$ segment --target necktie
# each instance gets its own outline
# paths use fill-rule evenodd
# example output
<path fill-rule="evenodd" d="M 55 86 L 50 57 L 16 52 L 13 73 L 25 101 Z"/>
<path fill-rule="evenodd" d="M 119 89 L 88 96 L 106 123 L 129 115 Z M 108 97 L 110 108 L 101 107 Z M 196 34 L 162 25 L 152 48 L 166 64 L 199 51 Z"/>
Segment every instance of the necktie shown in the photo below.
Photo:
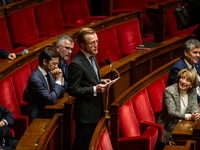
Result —
<path fill-rule="evenodd" d="M 3 5 L 6 5 L 6 1 L 4 0 L 2 0 Z"/>
<path fill-rule="evenodd" d="M 93 55 L 92 55 L 88 58 L 90 58 L 93 68 L 96 74 L 98 79 L 99 79 L 98 74 L 97 68 L 95 63 Z"/>
<path fill-rule="evenodd" d="M 50 86 L 51 88 L 50 83 L 50 78 L 48 73 L 46 76 L 48 84 L 49 90 L 50 93 L 51 91 L 51 89 Z"/>

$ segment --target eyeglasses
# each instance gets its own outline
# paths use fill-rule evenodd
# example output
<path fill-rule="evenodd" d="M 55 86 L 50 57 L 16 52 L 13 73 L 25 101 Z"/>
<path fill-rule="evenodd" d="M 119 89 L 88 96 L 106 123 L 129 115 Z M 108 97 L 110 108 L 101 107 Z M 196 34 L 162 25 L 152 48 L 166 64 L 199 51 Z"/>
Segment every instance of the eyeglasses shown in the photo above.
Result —
<path fill-rule="evenodd" d="M 58 62 L 53 62 L 49 61 L 49 63 L 53 64 L 54 66 L 58 65 Z"/>
<path fill-rule="evenodd" d="M 59 45 L 63 48 L 64 48 L 69 52 L 71 49 L 72 53 L 74 52 L 74 48 L 71 48 L 67 46 L 65 47 L 61 45 Z"/>
<path fill-rule="evenodd" d="M 86 43 L 84 44 L 88 44 L 94 46 L 95 46 L 96 43 L 98 45 L 100 41 L 99 40 L 95 40 L 97 41 L 94 41 L 90 43 Z"/>

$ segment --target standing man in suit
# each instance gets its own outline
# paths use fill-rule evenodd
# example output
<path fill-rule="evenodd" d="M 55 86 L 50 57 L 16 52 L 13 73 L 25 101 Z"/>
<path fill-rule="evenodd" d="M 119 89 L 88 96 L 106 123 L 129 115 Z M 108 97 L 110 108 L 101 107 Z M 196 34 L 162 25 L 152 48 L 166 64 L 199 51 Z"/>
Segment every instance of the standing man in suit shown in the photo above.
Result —
<path fill-rule="evenodd" d="M 14 117 L 13 113 L 6 108 L 4 107 L 0 104 L 0 134 L 1 132 L 0 137 L 0 149 L 13 150 L 16 146 L 18 142 L 18 140 L 13 139 L 10 134 L 10 126 L 12 126 L 14 122 Z"/>
<path fill-rule="evenodd" d="M 0 58 L 3 59 L 7 59 L 12 60 L 16 58 L 16 54 L 15 53 L 11 53 L 7 51 L 0 48 Z"/>
<path fill-rule="evenodd" d="M 189 40 L 185 42 L 182 48 L 183 52 L 183 57 L 182 57 L 174 64 L 173 64 L 168 77 L 168 86 L 173 84 L 176 83 L 177 77 L 178 72 L 183 69 L 186 68 L 193 68 L 198 74 L 199 82 L 200 80 L 200 59 L 199 61 L 200 55 L 200 42 L 196 39 L 189 39 Z M 197 88 L 197 94 L 200 95 L 200 89 L 198 85 Z M 197 96 L 198 102 L 199 104 L 200 102 L 200 96 Z"/>
<path fill-rule="evenodd" d="M 91 139 L 96 126 L 98 122 L 103 115 L 103 108 L 102 93 L 106 90 L 107 86 L 106 84 L 111 80 L 109 79 L 101 79 L 100 76 L 98 65 L 95 59 L 95 56 L 98 52 L 98 47 L 99 41 L 97 35 L 93 29 L 89 28 L 83 28 L 78 35 L 78 42 L 80 49 L 78 53 L 75 56 L 70 63 L 69 68 L 68 92 L 70 96 L 76 97 L 74 108 L 73 115 L 76 125 L 75 136 L 75 140 L 72 149 L 75 150 L 88 150 Z"/>
<path fill-rule="evenodd" d="M 36 118 L 41 118 L 45 117 L 45 113 L 44 110 L 45 106 L 55 104 L 58 98 L 63 97 L 65 92 L 64 87 L 64 80 L 62 76 L 62 70 L 58 68 L 59 53 L 53 48 L 51 47 L 45 47 L 41 52 L 39 56 L 39 64 L 35 70 L 32 73 L 29 78 L 28 83 L 27 89 L 28 95 L 28 100 L 27 111 L 29 118 L 29 124 Z"/>
<path fill-rule="evenodd" d="M 74 51 L 74 39 L 68 35 L 64 34 L 60 36 L 59 36 L 56 42 L 55 47 L 57 51 L 58 51 L 60 56 L 59 57 L 59 62 L 58 67 L 62 70 L 63 74 L 63 77 L 65 81 L 65 84 L 67 85 L 68 77 L 68 61 L 67 61 L 70 57 L 71 55 Z M 65 90 L 67 93 L 67 86 L 66 87 Z"/>

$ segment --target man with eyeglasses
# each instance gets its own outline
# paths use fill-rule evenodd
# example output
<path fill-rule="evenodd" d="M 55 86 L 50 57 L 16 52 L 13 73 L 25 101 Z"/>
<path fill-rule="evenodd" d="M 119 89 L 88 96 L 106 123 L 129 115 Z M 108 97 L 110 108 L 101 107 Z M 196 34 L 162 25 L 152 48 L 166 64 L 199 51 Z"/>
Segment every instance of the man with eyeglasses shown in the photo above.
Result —
<path fill-rule="evenodd" d="M 95 56 L 98 52 L 98 47 L 99 41 L 97 35 L 93 29 L 89 28 L 83 28 L 79 33 L 77 38 L 80 49 L 78 53 L 74 57 L 70 63 L 69 68 L 68 95 L 76 97 L 74 106 L 73 117 L 75 121 L 76 125 L 75 134 L 75 140 L 73 145 L 72 150 L 88 150 L 91 139 L 96 126 L 100 119 L 104 114 L 103 108 L 102 93 L 106 90 L 107 86 L 106 84 L 111 80 L 109 79 L 101 79 L 100 76 L 98 65 L 96 61 Z"/>
<path fill-rule="evenodd" d="M 62 35 L 60 35 L 57 40 L 55 44 L 55 48 L 59 53 L 60 57 L 59 55 L 59 62 L 58 67 L 62 70 L 63 74 L 63 77 L 65 81 L 66 86 L 67 84 L 68 78 L 68 61 L 67 61 L 70 57 L 71 55 L 74 51 L 74 39 L 68 35 L 64 34 Z M 67 92 L 67 86 L 65 88 L 65 92 Z"/>
<path fill-rule="evenodd" d="M 47 47 L 41 51 L 39 57 L 39 64 L 30 76 L 28 82 L 27 89 L 25 89 L 24 93 L 26 93 L 28 97 L 27 113 L 29 117 L 29 124 L 36 118 L 44 118 L 45 116 L 44 108 L 48 105 L 52 105 L 56 103 L 57 99 L 64 96 L 65 90 L 65 86 L 64 79 L 62 76 L 62 70 L 58 68 L 59 53 L 53 48 L 51 47 Z"/>

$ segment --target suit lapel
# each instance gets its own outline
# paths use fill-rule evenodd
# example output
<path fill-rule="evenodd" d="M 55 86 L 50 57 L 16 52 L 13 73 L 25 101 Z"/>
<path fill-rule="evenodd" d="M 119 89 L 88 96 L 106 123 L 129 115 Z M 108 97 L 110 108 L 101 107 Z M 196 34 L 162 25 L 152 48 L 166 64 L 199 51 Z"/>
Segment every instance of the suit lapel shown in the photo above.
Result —
<path fill-rule="evenodd" d="M 95 72 L 92 66 L 89 61 L 86 57 L 82 52 L 83 51 L 79 50 L 79 57 L 85 67 L 87 68 L 97 81 L 99 84 L 99 81 Z M 96 59 L 95 62 L 97 65 Z M 99 73 L 99 68 L 98 71 Z"/>
<path fill-rule="evenodd" d="M 45 87 L 48 89 L 48 86 L 46 81 L 45 78 L 41 72 L 37 67 L 36 70 L 38 76 L 41 80 Z"/>
<path fill-rule="evenodd" d="M 180 112 L 180 95 L 178 89 L 178 85 L 176 82 L 176 85 L 174 89 L 174 95 L 175 99 L 174 97 L 175 101 L 175 102 L 177 106 L 177 111 Z"/>

